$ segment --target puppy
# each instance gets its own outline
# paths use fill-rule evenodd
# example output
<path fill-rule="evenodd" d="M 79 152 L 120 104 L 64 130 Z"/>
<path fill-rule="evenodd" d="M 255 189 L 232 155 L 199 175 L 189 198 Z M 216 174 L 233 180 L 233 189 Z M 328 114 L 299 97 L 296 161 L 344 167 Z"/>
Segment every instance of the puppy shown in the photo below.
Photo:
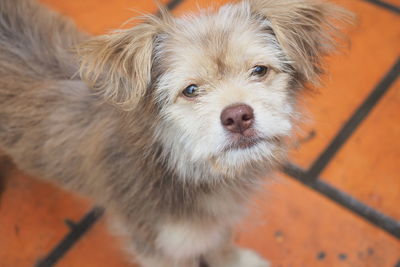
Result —
<path fill-rule="evenodd" d="M 145 15 L 141 24 L 129 29 L 115 31 L 107 35 L 91 37 L 79 32 L 71 22 L 30 0 L 0 0 L 0 148 L 10 155 L 21 169 L 93 198 L 111 214 L 110 219 L 127 240 L 126 248 L 133 249 L 137 262 L 146 267 L 193 267 L 202 263 L 212 267 L 255 267 L 268 266 L 267 262 L 253 252 L 238 248 L 231 243 L 231 228 L 244 211 L 250 195 L 259 187 L 261 179 L 285 159 L 287 138 L 297 117 L 296 104 L 299 93 L 305 88 L 318 82 L 318 77 L 322 72 L 322 58 L 333 49 L 340 35 L 336 22 L 345 21 L 351 16 L 346 11 L 330 3 L 314 0 L 255 0 L 228 4 L 217 10 L 203 10 L 198 14 L 176 18 L 162 8 L 159 16 Z"/>

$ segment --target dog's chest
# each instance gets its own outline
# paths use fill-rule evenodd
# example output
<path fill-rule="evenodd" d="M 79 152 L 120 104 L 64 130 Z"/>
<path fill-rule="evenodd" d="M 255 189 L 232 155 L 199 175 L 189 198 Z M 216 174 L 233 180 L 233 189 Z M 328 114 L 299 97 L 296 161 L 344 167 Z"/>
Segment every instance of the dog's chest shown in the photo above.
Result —
<path fill-rule="evenodd" d="M 178 219 L 173 219 L 159 224 L 156 242 L 158 248 L 171 257 L 179 260 L 192 257 L 196 255 L 200 255 L 204 252 L 219 246 L 229 235 L 230 227 L 237 222 L 242 215 L 244 210 L 245 203 L 234 199 L 232 194 L 223 194 L 207 195 L 200 199 L 198 204 L 203 210 L 202 214 L 194 215 L 190 220 Z"/>
<path fill-rule="evenodd" d="M 166 223 L 160 226 L 156 241 L 156 246 L 165 254 L 178 261 L 197 256 L 219 245 L 225 236 L 221 232 L 221 226 L 217 225 L 197 223 L 195 222 L 175 221 Z"/>

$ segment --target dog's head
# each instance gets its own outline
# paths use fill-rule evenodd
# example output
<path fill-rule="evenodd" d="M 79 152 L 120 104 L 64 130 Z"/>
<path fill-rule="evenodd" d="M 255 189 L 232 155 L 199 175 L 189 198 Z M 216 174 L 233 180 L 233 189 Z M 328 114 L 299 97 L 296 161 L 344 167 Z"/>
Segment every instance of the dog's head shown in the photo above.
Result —
<path fill-rule="evenodd" d="M 308 84 L 316 84 L 322 71 L 321 57 L 331 51 L 338 36 L 338 32 L 335 22 L 349 16 L 347 12 L 337 6 L 317 0 L 255 0 L 226 5 L 216 11 L 206 10 L 195 16 L 191 14 L 181 18 L 174 18 L 165 11 L 158 17 L 149 16 L 145 22 L 131 29 L 114 32 L 110 35 L 97 37 L 85 44 L 82 50 L 82 74 L 105 97 L 127 109 L 133 110 L 142 102 L 153 102 L 159 117 L 153 136 L 163 147 L 170 167 L 183 177 L 202 179 L 198 169 L 211 169 L 212 173 L 233 176 L 244 170 L 268 166 L 281 158 L 284 150 L 283 138 L 291 134 L 297 92 Z"/>

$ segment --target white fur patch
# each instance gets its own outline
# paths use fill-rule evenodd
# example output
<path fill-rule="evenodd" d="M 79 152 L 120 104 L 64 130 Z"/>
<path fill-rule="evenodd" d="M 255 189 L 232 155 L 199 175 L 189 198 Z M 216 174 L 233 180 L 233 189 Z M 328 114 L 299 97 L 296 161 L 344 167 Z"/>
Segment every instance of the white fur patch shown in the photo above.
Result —
<path fill-rule="evenodd" d="M 178 262 L 199 256 L 205 252 L 219 245 L 223 238 L 220 228 L 215 226 L 198 225 L 186 222 L 187 223 L 168 223 L 161 226 L 160 231 L 156 240 L 157 247 L 164 252 L 166 256 Z"/>
<path fill-rule="evenodd" d="M 228 267 L 269 267 L 270 265 L 268 261 L 267 261 L 251 250 L 241 249 L 239 253 L 239 260 L 237 264 Z"/>

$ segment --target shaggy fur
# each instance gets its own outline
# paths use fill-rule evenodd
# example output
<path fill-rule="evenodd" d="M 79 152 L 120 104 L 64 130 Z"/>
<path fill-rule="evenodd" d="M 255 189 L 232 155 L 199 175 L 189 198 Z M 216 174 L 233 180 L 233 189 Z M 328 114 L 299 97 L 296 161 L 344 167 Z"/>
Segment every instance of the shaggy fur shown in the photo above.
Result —
<path fill-rule="evenodd" d="M 253 252 L 237 248 L 230 243 L 230 228 L 240 217 L 252 192 L 256 190 L 264 176 L 285 158 L 285 138 L 289 137 L 296 112 L 296 98 L 303 87 L 317 82 L 322 69 L 322 57 L 335 47 L 334 41 L 340 37 L 336 22 L 351 18 L 346 11 L 329 3 L 316 0 L 255 0 L 229 4 L 217 10 L 202 10 L 200 14 L 174 18 L 164 9 L 159 17 L 146 15 L 141 24 L 129 29 L 91 38 L 81 33 L 66 19 L 29 0 L 0 0 L 0 147 L 24 170 L 91 197 L 106 207 L 113 225 L 127 240 L 126 248 L 132 248 L 138 261 L 145 267 L 198 266 L 200 259 L 212 267 L 250 267 L 267 266 L 267 262 Z M 239 103 L 247 105 L 254 111 L 254 122 L 245 135 L 231 132 L 221 124 L 221 112 Z M 181 92 L 190 84 L 197 84 L 197 97 L 187 97 Z M 267 71 L 264 75 L 254 74 L 255 66 L 267 66 Z"/>

